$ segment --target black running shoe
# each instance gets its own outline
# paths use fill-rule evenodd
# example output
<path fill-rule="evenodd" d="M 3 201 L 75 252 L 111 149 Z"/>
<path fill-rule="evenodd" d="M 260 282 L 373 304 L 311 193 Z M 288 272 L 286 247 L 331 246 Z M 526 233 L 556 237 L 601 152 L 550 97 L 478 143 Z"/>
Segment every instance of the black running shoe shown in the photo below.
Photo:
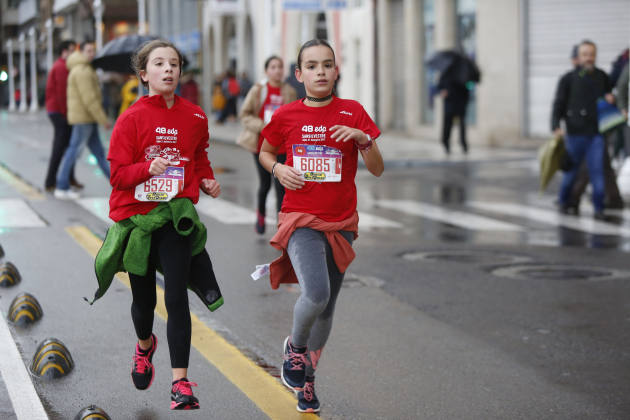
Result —
<path fill-rule="evenodd" d="M 255 229 L 257 233 L 261 235 L 265 233 L 265 215 L 261 214 L 258 210 L 257 212 L 257 216 L 255 225 Z"/>
<path fill-rule="evenodd" d="M 189 382 L 187 378 L 183 378 L 173 382 L 171 392 L 171 403 L 170 410 L 182 410 L 199 409 L 200 407 L 198 400 L 193 394 L 191 387 L 198 385 L 195 383 Z"/>
<path fill-rule="evenodd" d="M 154 367 L 152 364 L 152 359 L 157 347 L 157 337 L 152 333 L 152 344 L 151 348 L 145 351 L 140 349 L 139 345 L 137 342 L 133 359 L 133 363 L 131 375 L 135 387 L 139 390 L 145 390 L 149 388 L 153 381 L 154 377 Z"/>
<path fill-rule="evenodd" d="M 320 404 L 318 399 L 315 393 L 314 386 L 314 377 L 306 377 L 304 385 L 303 390 L 298 392 L 298 398 L 297 411 L 305 413 L 316 413 L 320 411 Z"/>
<path fill-rule="evenodd" d="M 299 348 L 292 345 L 289 340 L 288 335 L 284 342 L 283 351 L 283 357 L 284 361 L 282 365 L 281 374 L 281 378 L 284 385 L 296 392 L 301 390 L 304 385 L 305 371 L 305 367 L 308 362 L 306 355 L 306 347 Z"/>

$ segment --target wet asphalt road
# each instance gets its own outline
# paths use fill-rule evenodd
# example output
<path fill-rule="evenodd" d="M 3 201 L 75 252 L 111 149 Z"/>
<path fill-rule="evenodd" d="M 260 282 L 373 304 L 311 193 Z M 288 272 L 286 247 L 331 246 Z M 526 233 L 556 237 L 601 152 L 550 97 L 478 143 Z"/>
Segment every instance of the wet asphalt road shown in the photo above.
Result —
<path fill-rule="evenodd" d="M 358 173 L 359 211 L 385 220 L 388 227 L 365 227 L 356 243 L 357 258 L 351 266 L 337 306 L 335 326 L 318 371 L 317 390 L 323 407 L 322 418 L 475 418 L 624 419 L 630 412 L 630 335 L 630 275 L 628 217 L 622 211 L 603 226 L 593 224 L 585 202 L 583 217 L 557 220 L 550 216 L 557 178 L 548 194 L 538 195 L 534 152 L 522 159 L 453 161 L 436 158 L 420 160 L 405 168 L 393 163 L 379 180 L 362 171 Z M 83 406 L 96 402 L 115 418 L 168 418 L 168 362 L 164 322 L 156 319 L 156 332 L 162 343 L 155 360 L 159 370 L 153 387 L 143 394 L 133 389 L 128 376 L 134 334 L 129 317 L 130 292 L 120 283 L 93 307 L 81 300 L 95 289 L 91 257 L 64 231 L 67 226 L 82 225 L 103 236 L 108 224 L 76 202 L 60 202 L 47 195 L 42 199 L 30 199 L 5 180 L 0 180 L 0 200 L 19 199 L 47 223 L 45 227 L 3 227 L 0 240 L 8 259 L 18 266 L 24 279 L 16 288 L 0 289 L 0 308 L 5 315 L 10 301 L 20 291 L 29 291 L 39 298 L 46 316 L 32 328 L 12 330 L 26 364 L 41 339 L 52 334 L 63 340 L 73 353 L 77 369 L 58 382 L 33 381 L 51 418 L 69 419 Z M 275 376 L 280 362 L 280 346 L 290 327 L 292 306 L 297 296 L 296 287 L 272 291 L 264 279 L 254 283 L 248 276 L 255 266 L 278 255 L 267 243 L 273 227 L 262 237 L 255 236 L 252 224 L 233 224 L 202 214 L 209 231 L 209 249 L 227 304 L 212 315 L 191 295 L 193 313 Z M 52 129 L 43 115 L 0 114 L 0 161 L 9 171 L 36 187 L 42 188 Z M 201 399 L 202 411 L 181 415 L 202 418 L 267 418 L 264 412 L 199 353 L 192 351 L 190 378 L 201 385 L 194 391 Z M 253 209 L 255 176 L 251 155 L 233 146 L 213 143 L 210 157 L 214 166 L 226 169 L 219 176 L 223 200 L 245 209 Z M 107 198 L 108 184 L 84 155 L 76 176 L 86 184 L 84 197 Z M 519 214 L 505 210 L 506 202 L 522 210 Z M 11 403 L 0 397 L 0 414 Z"/>

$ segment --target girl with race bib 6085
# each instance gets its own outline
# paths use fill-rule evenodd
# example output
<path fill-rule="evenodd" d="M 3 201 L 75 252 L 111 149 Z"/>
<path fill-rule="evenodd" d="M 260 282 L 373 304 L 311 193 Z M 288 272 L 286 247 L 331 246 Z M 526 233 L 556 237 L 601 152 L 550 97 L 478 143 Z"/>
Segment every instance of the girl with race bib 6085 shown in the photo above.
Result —
<path fill-rule="evenodd" d="M 295 73 L 298 80 L 304 83 L 307 95 L 304 100 L 292 102 L 277 109 L 261 133 L 265 140 L 260 151 L 260 162 L 286 189 L 278 226 L 278 231 L 271 241 L 272 246 L 283 251 L 283 255 L 270 265 L 271 287 L 277 289 L 278 283 L 299 282 L 301 293 L 294 307 L 292 333 L 284 340 L 281 378 L 285 385 L 298 394 L 298 412 L 318 412 L 321 408 L 314 389 L 314 374 L 331 329 L 334 309 L 345 271 L 355 256 L 351 243 L 358 235 L 357 193 L 355 182 L 359 154 L 363 158 L 366 168 L 376 176 L 380 176 L 384 168 L 383 161 L 375 140 L 381 133 L 359 102 L 337 98 L 333 93 L 338 74 L 333 48 L 324 40 L 311 40 L 304 44 L 299 51 Z M 276 156 L 280 150 L 286 150 L 286 163 L 279 163 Z"/>
<path fill-rule="evenodd" d="M 187 291 L 189 286 L 212 311 L 222 302 L 209 256 L 205 249 L 206 229 L 199 219 L 193 204 L 198 202 L 200 189 L 206 194 L 216 198 L 220 193 L 220 185 L 215 179 L 207 154 L 209 135 L 207 117 L 201 108 L 175 95 L 182 67 L 182 55 L 172 43 L 161 40 L 147 42 L 133 57 L 134 68 L 149 92 L 126 110 L 119 118 L 113 131 L 108 158 L 112 169 L 111 181 L 110 216 L 117 223 L 111 227 L 95 263 L 100 287 L 96 297 L 100 297 L 109 284 L 103 285 L 102 278 L 106 277 L 111 283 L 112 271 L 128 271 L 133 298 L 131 314 L 138 340 L 133 357 L 132 380 L 137 389 L 145 390 L 152 384 L 155 372 L 152 359 L 157 347 L 157 339 L 153 332 L 153 321 L 156 302 L 156 268 L 164 274 L 164 299 L 168 314 L 167 336 L 172 372 L 171 409 L 197 409 L 200 404 L 190 388 L 195 385 L 187 379 L 191 340 L 191 321 Z M 194 287 L 196 283 L 213 283 L 216 294 L 211 296 Z"/>

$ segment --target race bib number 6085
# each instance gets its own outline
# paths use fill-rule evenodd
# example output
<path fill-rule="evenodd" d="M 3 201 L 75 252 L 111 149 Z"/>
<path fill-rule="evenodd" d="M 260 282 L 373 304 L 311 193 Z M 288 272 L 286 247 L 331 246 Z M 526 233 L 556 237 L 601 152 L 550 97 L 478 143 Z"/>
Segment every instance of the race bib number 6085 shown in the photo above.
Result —
<path fill-rule="evenodd" d="M 305 181 L 326 182 L 341 182 L 342 154 L 340 150 L 326 146 L 304 144 L 304 145 L 292 145 L 293 157 L 293 167 L 303 173 Z"/>

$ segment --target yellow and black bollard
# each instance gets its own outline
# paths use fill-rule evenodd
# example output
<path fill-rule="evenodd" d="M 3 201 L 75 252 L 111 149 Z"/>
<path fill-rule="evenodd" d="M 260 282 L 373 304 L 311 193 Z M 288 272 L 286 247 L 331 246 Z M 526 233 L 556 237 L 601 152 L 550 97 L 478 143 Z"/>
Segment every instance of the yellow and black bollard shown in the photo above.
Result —
<path fill-rule="evenodd" d="M 105 411 L 98 407 L 94 405 L 89 406 L 84 408 L 75 416 L 74 420 L 111 420 Z"/>
<path fill-rule="evenodd" d="M 31 363 L 30 369 L 32 374 L 39 377 L 43 377 L 48 379 L 59 378 L 68 374 L 75 366 L 69 351 L 66 347 L 60 340 L 53 338 L 47 338 L 39 344 Z"/>
<path fill-rule="evenodd" d="M 15 285 L 21 281 L 21 277 L 19 272 L 15 266 L 15 265 L 10 262 L 6 262 L 0 265 L 0 287 L 10 287 Z"/>
<path fill-rule="evenodd" d="M 29 293 L 23 292 L 16 296 L 11 303 L 8 314 L 8 319 L 16 325 L 24 326 L 35 322 L 43 316 L 43 311 L 39 303 L 35 297 Z"/>

